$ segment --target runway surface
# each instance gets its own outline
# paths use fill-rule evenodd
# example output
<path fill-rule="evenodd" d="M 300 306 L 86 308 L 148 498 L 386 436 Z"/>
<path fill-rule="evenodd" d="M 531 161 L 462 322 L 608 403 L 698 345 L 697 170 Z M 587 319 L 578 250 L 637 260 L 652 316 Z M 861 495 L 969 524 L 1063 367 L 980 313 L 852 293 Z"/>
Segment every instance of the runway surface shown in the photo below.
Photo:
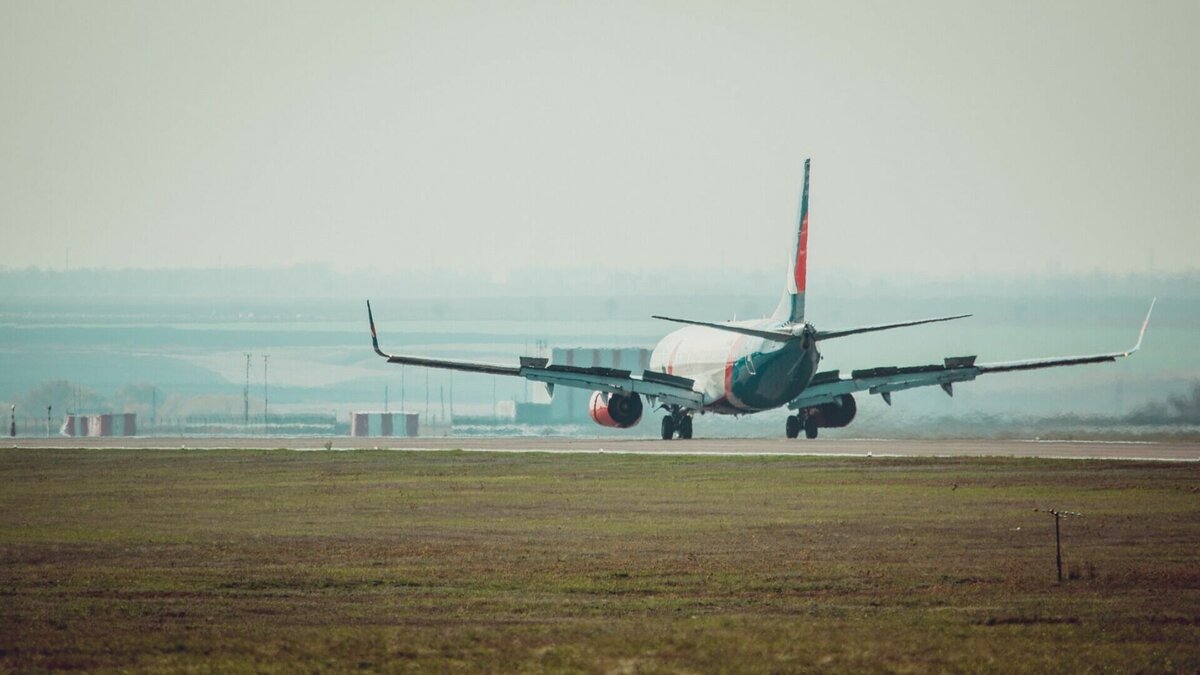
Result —
<path fill-rule="evenodd" d="M 620 453 L 718 455 L 774 455 L 910 457 L 978 456 L 1179 461 L 1200 461 L 1200 442 L 1115 442 L 1093 441 L 981 440 L 977 439 L 957 440 L 821 439 L 815 441 L 776 439 L 701 439 L 665 441 L 641 439 L 534 437 L 428 437 L 424 438 L 274 437 L 219 438 L 202 437 L 58 438 L 18 438 L 0 442 L 0 447 L 42 448 L 207 449 L 265 449 L 326 450 L 383 449 L 494 451 L 499 452 Z"/>

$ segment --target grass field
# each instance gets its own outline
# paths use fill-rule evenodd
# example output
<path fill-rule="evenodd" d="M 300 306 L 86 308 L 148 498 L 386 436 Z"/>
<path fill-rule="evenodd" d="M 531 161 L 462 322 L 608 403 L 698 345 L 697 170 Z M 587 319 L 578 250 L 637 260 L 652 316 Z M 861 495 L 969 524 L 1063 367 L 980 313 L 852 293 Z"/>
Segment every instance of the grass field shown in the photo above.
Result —
<path fill-rule="evenodd" d="M 0 670 L 85 669 L 276 671 L 352 669 L 629 672 L 861 670 L 1039 672 L 1094 670 L 1193 672 L 1200 670 L 1200 472 L 1198 464 L 990 459 L 879 459 L 502 454 L 449 452 L 132 451 L 0 451 Z M 1034 507 L 1059 507 L 1084 514 L 1063 523 L 1064 557 L 1072 580 L 1055 582 L 1053 519 Z"/>

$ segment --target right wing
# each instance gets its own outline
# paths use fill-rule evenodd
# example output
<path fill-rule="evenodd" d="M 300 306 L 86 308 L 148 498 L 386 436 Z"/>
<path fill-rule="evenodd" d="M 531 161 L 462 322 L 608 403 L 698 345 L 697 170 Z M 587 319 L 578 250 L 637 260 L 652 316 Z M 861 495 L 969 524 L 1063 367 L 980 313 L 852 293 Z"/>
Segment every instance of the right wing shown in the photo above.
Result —
<path fill-rule="evenodd" d="M 866 333 L 947 321 L 970 317 L 971 313 L 952 316 L 932 318 L 830 331 L 814 331 L 807 324 L 799 323 L 787 324 L 777 329 L 758 329 L 725 323 L 716 323 L 654 315 L 651 318 L 684 324 L 704 327 L 782 342 L 805 339 L 806 335 L 818 341 Z"/>
<path fill-rule="evenodd" d="M 838 371 L 819 372 L 804 390 L 787 405 L 792 409 L 805 409 L 832 402 L 842 395 L 866 390 L 871 394 L 878 394 L 890 405 L 892 392 L 926 386 L 938 385 L 949 395 L 953 395 L 953 383 L 973 380 L 978 376 L 984 374 L 1088 364 L 1112 361 L 1129 356 L 1140 349 L 1154 305 L 1153 301 L 1141 327 L 1136 344 L 1130 349 L 1118 352 L 1081 356 L 1048 358 L 984 364 L 975 364 L 976 356 L 945 358 L 943 364 L 903 367 L 890 366 L 852 371 L 849 377 L 842 377 Z"/>
<path fill-rule="evenodd" d="M 380 349 L 369 300 L 367 306 L 373 346 L 376 353 L 391 363 L 508 376 L 516 376 L 546 384 L 551 394 L 555 385 L 612 393 L 627 394 L 635 393 L 669 404 L 695 410 L 701 409 L 705 403 L 704 395 L 695 389 L 695 382 L 690 379 L 646 370 L 641 376 L 635 376 L 629 371 L 600 367 L 583 367 L 551 365 L 546 358 L 520 357 L 519 367 L 389 354 Z"/>

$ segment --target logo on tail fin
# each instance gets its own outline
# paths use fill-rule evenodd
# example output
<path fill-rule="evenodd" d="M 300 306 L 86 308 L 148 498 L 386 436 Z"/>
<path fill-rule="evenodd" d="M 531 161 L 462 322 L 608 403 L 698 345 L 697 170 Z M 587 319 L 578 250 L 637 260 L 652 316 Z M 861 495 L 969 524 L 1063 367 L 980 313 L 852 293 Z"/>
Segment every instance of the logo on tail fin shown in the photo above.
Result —
<path fill-rule="evenodd" d="M 809 213 L 809 190 L 810 160 L 805 160 L 804 179 L 795 242 L 793 248 L 793 255 L 789 261 L 790 268 L 785 293 L 774 315 L 776 319 L 800 324 L 804 319 L 804 296 L 806 285 Z"/>
<path fill-rule="evenodd" d="M 796 256 L 794 272 L 795 292 L 802 293 L 805 291 L 806 279 L 806 269 L 808 226 L 808 216 L 806 211 L 800 225 L 800 237 L 799 244 Z"/>

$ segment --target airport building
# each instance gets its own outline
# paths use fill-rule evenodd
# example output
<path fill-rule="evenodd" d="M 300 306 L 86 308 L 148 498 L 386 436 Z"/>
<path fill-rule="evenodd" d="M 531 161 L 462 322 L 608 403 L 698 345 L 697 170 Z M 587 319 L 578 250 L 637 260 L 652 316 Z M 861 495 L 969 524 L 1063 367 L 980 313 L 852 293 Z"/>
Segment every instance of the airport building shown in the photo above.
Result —
<path fill-rule="evenodd" d="M 416 437 L 419 433 L 419 413 L 403 412 L 389 412 L 367 411 L 365 412 L 351 412 L 350 436 L 359 437 L 391 437 L 395 436 Z"/>
<path fill-rule="evenodd" d="M 98 437 L 121 436 L 136 436 L 137 428 L 135 413 L 115 414 L 79 415 L 69 414 L 64 417 L 64 421 L 59 434 L 70 437 Z"/>

